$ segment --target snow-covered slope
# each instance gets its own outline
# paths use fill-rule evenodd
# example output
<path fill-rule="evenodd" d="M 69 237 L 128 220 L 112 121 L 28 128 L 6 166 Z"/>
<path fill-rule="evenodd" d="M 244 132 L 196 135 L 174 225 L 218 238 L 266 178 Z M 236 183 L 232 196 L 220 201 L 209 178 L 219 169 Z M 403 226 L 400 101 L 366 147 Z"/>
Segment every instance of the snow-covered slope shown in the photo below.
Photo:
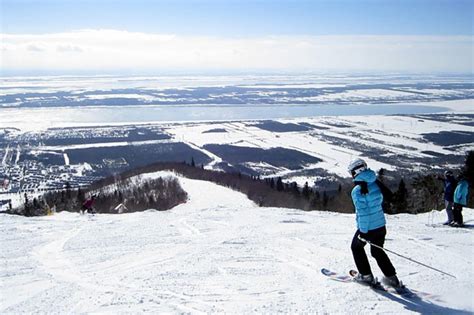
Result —
<path fill-rule="evenodd" d="M 343 273 L 353 267 L 350 244 L 354 229 L 354 216 L 327 212 L 307 212 L 291 209 L 257 207 L 242 194 L 211 183 L 180 178 L 182 185 L 191 197 L 187 203 L 165 212 L 150 211 L 123 215 L 98 215 L 91 217 L 68 213 L 59 213 L 53 216 L 30 218 L 0 215 L 1 258 L 0 277 L 0 313 L 87 313 L 91 312 L 112 313 L 198 313 L 202 312 L 239 313 L 394 313 L 407 312 L 444 313 L 457 312 L 470 314 L 473 310 L 473 230 L 468 228 L 459 229 L 430 225 L 444 220 L 444 213 L 436 212 L 416 216 L 400 215 L 388 217 L 388 233 L 386 247 L 456 275 L 456 280 L 391 255 L 400 277 L 409 287 L 439 295 L 443 301 L 405 300 L 397 296 L 386 296 L 356 284 L 331 281 L 319 272 L 323 266 Z M 468 225 L 474 220 L 474 210 L 467 209 L 464 213 Z M 371 259 L 374 272 L 381 277 L 380 271 Z"/>

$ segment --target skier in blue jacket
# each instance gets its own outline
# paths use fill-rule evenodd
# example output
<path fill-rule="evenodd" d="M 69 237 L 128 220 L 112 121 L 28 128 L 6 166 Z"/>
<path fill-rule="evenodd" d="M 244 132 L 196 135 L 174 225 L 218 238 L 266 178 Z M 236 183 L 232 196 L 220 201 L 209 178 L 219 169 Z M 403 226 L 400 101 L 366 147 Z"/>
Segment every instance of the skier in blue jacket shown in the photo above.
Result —
<path fill-rule="evenodd" d="M 462 208 L 467 205 L 467 199 L 469 186 L 468 182 L 463 174 L 461 174 L 458 179 L 458 182 L 454 192 L 454 202 L 453 213 L 454 221 L 449 225 L 457 227 L 462 227 L 463 223 Z"/>
<path fill-rule="evenodd" d="M 374 171 L 368 168 L 366 162 L 359 158 L 350 163 L 348 170 L 351 174 L 355 186 L 351 193 L 352 198 L 355 208 L 356 214 L 357 230 L 352 241 L 351 248 L 356 265 L 359 273 L 355 280 L 370 284 L 376 284 L 377 282 L 372 273 L 368 259 L 364 249 L 367 240 L 376 245 L 383 247 L 386 233 L 385 218 L 382 207 L 383 197 L 377 181 L 376 175 Z M 396 274 L 396 271 L 385 251 L 374 246 L 370 246 L 371 254 L 376 260 L 384 275 L 384 283 L 396 288 L 403 287 Z"/>

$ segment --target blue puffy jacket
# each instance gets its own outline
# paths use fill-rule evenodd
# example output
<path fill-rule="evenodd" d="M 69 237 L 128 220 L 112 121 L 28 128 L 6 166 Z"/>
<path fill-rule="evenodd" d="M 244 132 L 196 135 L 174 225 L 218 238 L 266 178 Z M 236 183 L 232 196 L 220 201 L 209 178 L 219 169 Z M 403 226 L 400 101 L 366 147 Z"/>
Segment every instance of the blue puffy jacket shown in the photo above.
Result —
<path fill-rule="evenodd" d="M 353 189 L 351 194 L 354 205 L 355 206 L 357 226 L 362 233 L 366 233 L 370 230 L 373 230 L 385 226 L 385 218 L 382 207 L 383 196 L 376 182 L 376 175 L 374 171 L 367 169 L 356 176 L 353 181 L 357 184 Z M 368 192 L 364 195 L 362 186 L 367 185 Z"/>
<path fill-rule="evenodd" d="M 467 180 L 464 179 L 459 181 L 456 187 L 454 194 L 454 203 L 457 203 L 466 206 L 467 204 L 468 187 L 469 187 Z"/>

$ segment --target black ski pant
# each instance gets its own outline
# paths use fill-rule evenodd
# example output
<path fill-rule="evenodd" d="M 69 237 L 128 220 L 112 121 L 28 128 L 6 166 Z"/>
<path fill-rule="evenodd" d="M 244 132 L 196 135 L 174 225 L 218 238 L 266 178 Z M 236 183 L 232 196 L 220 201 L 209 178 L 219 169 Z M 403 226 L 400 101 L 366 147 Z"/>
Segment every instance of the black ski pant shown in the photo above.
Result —
<path fill-rule="evenodd" d="M 385 241 L 386 229 L 384 225 L 383 227 L 368 231 L 368 233 L 362 233 L 357 229 L 352 241 L 351 248 L 356 265 L 359 273 L 363 275 L 367 275 L 372 274 L 369 262 L 364 248 L 366 244 L 358 238 L 359 234 L 363 238 L 378 246 L 383 247 L 384 241 Z M 385 276 L 388 277 L 396 275 L 396 271 L 385 251 L 372 245 L 370 249 L 372 255 Z"/>
<path fill-rule="evenodd" d="M 462 211 L 463 207 L 461 204 L 455 203 L 454 202 L 453 212 L 454 222 L 455 222 L 461 225 L 463 224 L 463 220 Z"/>

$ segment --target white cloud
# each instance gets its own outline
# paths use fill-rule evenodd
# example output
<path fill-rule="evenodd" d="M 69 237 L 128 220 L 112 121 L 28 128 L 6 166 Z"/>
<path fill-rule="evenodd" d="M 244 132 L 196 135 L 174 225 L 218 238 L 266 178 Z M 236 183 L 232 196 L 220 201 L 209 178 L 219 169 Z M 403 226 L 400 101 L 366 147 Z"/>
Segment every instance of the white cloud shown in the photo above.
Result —
<path fill-rule="evenodd" d="M 264 37 L 230 38 L 140 33 L 114 30 L 82 30 L 73 32 L 35 35 L 25 34 L 0 34 L 3 67 L 10 70 L 85 70 L 103 71 L 124 69 L 135 70 L 262 70 L 315 71 L 333 70 L 346 72 L 355 71 L 462 72 L 473 72 L 473 45 L 474 41 L 472 36 L 297 36 L 270 36 Z"/>
<path fill-rule="evenodd" d="M 26 46 L 26 50 L 32 52 L 43 52 L 45 50 L 41 45 L 33 44 L 29 44 Z"/>
<path fill-rule="evenodd" d="M 59 52 L 64 52 L 77 53 L 81 53 L 84 51 L 81 47 L 73 45 L 58 45 L 56 49 Z"/>

